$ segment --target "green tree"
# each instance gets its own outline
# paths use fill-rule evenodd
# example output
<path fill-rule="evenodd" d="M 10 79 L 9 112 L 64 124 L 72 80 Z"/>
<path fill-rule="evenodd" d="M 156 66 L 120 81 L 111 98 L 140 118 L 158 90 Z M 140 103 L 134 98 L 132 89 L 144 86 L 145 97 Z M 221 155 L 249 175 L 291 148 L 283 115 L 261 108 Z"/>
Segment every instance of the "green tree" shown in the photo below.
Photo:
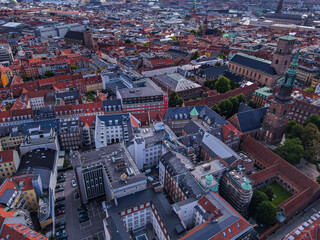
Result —
<path fill-rule="evenodd" d="M 305 150 L 305 154 L 304 156 L 307 161 L 314 163 L 314 162 L 318 162 L 320 158 L 320 142 L 313 140 L 311 146 L 310 146 Z"/>
<path fill-rule="evenodd" d="M 249 207 L 249 215 L 253 217 L 255 216 L 255 210 L 259 204 L 263 202 L 264 201 L 268 201 L 268 196 L 263 192 L 259 190 L 255 190 L 253 193 L 253 194 Z"/>
<path fill-rule="evenodd" d="M 230 81 L 230 85 L 231 89 L 232 90 L 237 88 L 241 85 L 237 83 L 238 82 Z"/>
<path fill-rule="evenodd" d="M 249 100 L 248 105 L 249 106 L 254 109 L 257 107 L 256 101 L 255 103 L 253 100 Z"/>
<path fill-rule="evenodd" d="M 286 128 L 286 134 L 289 134 L 290 136 L 293 126 L 297 125 L 297 122 L 293 120 L 290 120 L 287 125 Z"/>
<path fill-rule="evenodd" d="M 233 106 L 232 107 L 232 115 L 236 114 L 238 110 L 239 105 L 239 101 L 237 97 L 230 97 L 229 99 L 231 102 Z"/>
<path fill-rule="evenodd" d="M 172 91 L 169 96 L 169 101 L 168 103 L 170 107 L 172 107 L 181 106 L 183 103 L 183 99 L 180 97 L 178 95 L 175 91 Z"/>
<path fill-rule="evenodd" d="M 287 161 L 292 164 L 296 164 L 300 163 L 300 159 L 303 157 L 304 153 L 304 149 L 302 145 L 301 140 L 297 138 L 292 138 L 294 139 L 286 139 L 284 143 L 285 144 L 282 144 L 275 149 L 275 153 Z"/>
<path fill-rule="evenodd" d="M 78 66 L 74 65 L 71 65 L 70 68 L 71 69 L 76 70 L 74 69 L 78 69 Z"/>
<path fill-rule="evenodd" d="M 205 81 L 204 84 L 204 86 L 210 88 L 208 89 L 214 90 L 215 88 L 214 89 L 215 83 L 215 81 Z"/>
<path fill-rule="evenodd" d="M 219 104 L 215 104 L 212 106 L 212 110 L 221 115 L 221 110 L 218 105 Z"/>
<path fill-rule="evenodd" d="M 303 133 L 303 129 L 302 125 L 298 124 L 297 124 L 293 126 L 291 132 L 292 133 L 288 136 L 291 138 L 297 138 L 301 139 L 301 137 Z"/>
<path fill-rule="evenodd" d="M 320 132 L 320 116 L 315 114 L 313 114 L 307 118 L 304 122 L 304 126 L 306 126 L 310 123 L 312 123 L 317 126 L 317 127 Z"/>
<path fill-rule="evenodd" d="M 130 39 L 126 39 L 125 42 L 125 43 L 129 44 L 132 43 Z"/>
<path fill-rule="evenodd" d="M 315 88 L 307 88 L 303 90 L 310 93 L 314 93 L 315 92 Z"/>
<path fill-rule="evenodd" d="M 246 103 L 246 98 L 244 94 L 239 94 L 241 95 L 237 95 L 238 101 L 239 99 L 239 105 L 242 101 L 242 103 Z"/>
<path fill-rule="evenodd" d="M 231 101 L 228 99 L 224 99 L 226 100 L 222 100 L 218 105 L 219 109 L 220 109 L 220 113 L 227 118 L 229 118 L 232 114 L 233 105 Z"/>
<path fill-rule="evenodd" d="M 45 71 L 45 72 L 44 76 L 47 77 L 53 77 L 54 76 L 54 72 L 52 70 L 49 70 Z"/>
<path fill-rule="evenodd" d="M 199 51 L 195 51 L 191 58 L 191 60 L 195 60 L 200 57 L 200 55 Z"/>
<path fill-rule="evenodd" d="M 276 206 L 273 205 L 272 202 L 268 201 L 263 201 L 262 203 L 258 204 L 258 205 L 255 210 L 255 219 L 260 223 L 267 225 L 274 225 L 277 221 L 277 210 Z"/>
<path fill-rule="evenodd" d="M 320 142 L 320 134 L 318 129 L 316 125 L 312 123 L 308 123 L 303 129 L 302 135 L 301 136 L 301 140 L 303 144 L 303 146 L 307 148 L 307 147 L 311 146 L 313 141 L 315 140 L 319 142 Z"/>
<path fill-rule="evenodd" d="M 264 192 L 268 197 L 269 201 L 272 201 L 273 199 L 273 191 L 271 187 L 269 185 Z"/>
<path fill-rule="evenodd" d="M 220 62 L 216 62 L 215 65 L 216 66 L 221 66 L 221 63 Z"/>
<path fill-rule="evenodd" d="M 217 80 L 216 79 L 215 85 L 216 86 L 214 86 L 216 90 L 220 93 L 225 93 L 229 91 L 231 87 L 230 84 L 230 80 L 227 78 L 223 76 L 221 77 Z"/>

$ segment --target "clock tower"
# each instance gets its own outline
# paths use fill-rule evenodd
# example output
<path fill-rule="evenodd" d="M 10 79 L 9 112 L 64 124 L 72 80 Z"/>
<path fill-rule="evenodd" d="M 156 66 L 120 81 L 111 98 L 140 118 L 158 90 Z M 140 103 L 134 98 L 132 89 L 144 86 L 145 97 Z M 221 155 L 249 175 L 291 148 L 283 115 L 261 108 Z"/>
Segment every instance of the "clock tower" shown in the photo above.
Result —
<path fill-rule="evenodd" d="M 281 140 L 285 131 L 290 116 L 292 100 L 292 96 L 291 95 L 295 79 L 297 72 L 299 56 L 299 50 L 295 53 L 294 58 L 284 76 L 281 80 L 281 85 L 278 92 L 275 97 L 275 98 L 271 100 L 270 104 L 269 109 L 266 114 L 263 125 L 264 131 L 264 139 L 267 143 L 274 144 L 279 143 Z"/>

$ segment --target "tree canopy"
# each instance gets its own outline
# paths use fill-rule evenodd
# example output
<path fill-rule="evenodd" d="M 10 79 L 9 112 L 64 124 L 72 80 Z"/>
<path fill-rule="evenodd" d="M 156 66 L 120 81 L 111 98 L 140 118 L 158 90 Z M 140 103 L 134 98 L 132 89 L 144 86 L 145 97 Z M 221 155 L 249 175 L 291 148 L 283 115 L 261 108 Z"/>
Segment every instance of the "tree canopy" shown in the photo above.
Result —
<path fill-rule="evenodd" d="M 168 103 L 170 107 L 172 107 L 181 106 L 183 103 L 184 102 L 182 98 L 178 96 L 178 94 L 174 91 L 172 91 L 169 96 L 169 101 Z"/>
<path fill-rule="evenodd" d="M 301 140 L 298 138 L 294 138 L 292 139 L 286 139 L 284 143 L 285 144 L 282 144 L 275 149 L 275 153 L 287 161 L 292 164 L 296 164 L 300 163 L 300 159 L 304 156 L 304 149 L 302 145 Z"/>
<path fill-rule="evenodd" d="M 215 85 L 214 86 L 216 90 L 220 93 L 225 93 L 229 91 L 231 87 L 230 84 L 230 80 L 227 78 L 223 76 L 221 77 L 215 81 Z"/>
<path fill-rule="evenodd" d="M 45 72 L 44 76 L 47 77 L 53 77 L 54 76 L 54 72 L 52 70 L 49 70 L 45 71 Z"/>
<path fill-rule="evenodd" d="M 255 210 L 255 219 L 260 223 L 267 225 L 274 225 L 277 221 L 277 210 L 276 206 L 273 205 L 272 202 L 268 201 L 263 201 L 262 203 L 258 204 L 258 205 Z"/>

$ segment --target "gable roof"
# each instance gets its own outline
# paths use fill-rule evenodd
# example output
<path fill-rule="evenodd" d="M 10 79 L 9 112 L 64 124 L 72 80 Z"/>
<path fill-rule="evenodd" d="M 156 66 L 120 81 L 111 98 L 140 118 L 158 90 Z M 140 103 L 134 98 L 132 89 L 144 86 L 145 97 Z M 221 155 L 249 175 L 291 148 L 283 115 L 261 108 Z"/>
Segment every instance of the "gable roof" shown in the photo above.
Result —
<path fill-rule="evenodd" d="M 260 129 L 262 126 L 264 118 L 269 107 L 263 107 L 265 108 L 254 109 L 249 111 L 245 111 L 237 114 L 237 116 L 239 123 L 241 132 L 245 133 L 248 132 L 258 129 Z"/>
<path fill-rule="evenodd" d="M 277 75 L 276 71 L 275 70 L 271 65 L 271 61 L 266 60 L 241 53 L 235 53 L 230 60 L 230 62 L 249 68 L 253 69 L 266 74 L 271 75 Z"/>

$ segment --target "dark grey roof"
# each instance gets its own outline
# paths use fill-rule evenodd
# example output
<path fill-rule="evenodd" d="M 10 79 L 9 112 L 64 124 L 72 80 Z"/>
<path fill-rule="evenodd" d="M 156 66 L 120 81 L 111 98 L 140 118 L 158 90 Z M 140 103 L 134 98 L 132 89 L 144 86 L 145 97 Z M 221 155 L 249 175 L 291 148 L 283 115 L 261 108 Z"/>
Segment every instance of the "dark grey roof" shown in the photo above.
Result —
<path fill-rule="evenodd" d="M 269 18 L 283 19 L 294 20 L 303 20 L 302 15 L 292 14 L 276 13 L 268 13 L 264 15 L 264 17 Z"/>
<path fill-rule="evenodd" d="M 245 80 L 244 79 L 244 78 L 237 74 L 232 73 L 229 71 L 225 71 L 224 76 L 230 80 L 231 81 L 239 83 Z"/>
<path fill-rule="evenodd" d="M 240 53 L 235 53 L 230 60 L 230 62 L 244 66 L 270 75 L 277 75 L 276 71 L 275 70 L 271 65 L 271 62 L 263 59 L 251 56 L 246 54 Z"/>
<path fill-rule="evenodd" d="M 50 105 L 50 106 L 45 107 L 40 109 L 34 109 L 33 112 L 34 116 L 34 120 L 47 119 L 54 118 L 54 107 Z"/>
<path fill-rule="evenodd" d="M 242 102 L 239 104 L 238 111 L 238 113 L 245 112 L 246 111 L 250 111 L 254 109 L 252 108 L 246 104 Z"/>
<path fill-rule="evenodd" d="M 15 190 L 11 189 L 5 189 L 5 190 L 0 197 L 0 203 L 6 205 L 7 205 L 9 201 L 12 197 L 15 192 Z"/>
<path fill-rule="evenodd" d="M 199 118 L 204 121 L 212 127 L 215 127 L 223 125 L 227 123 L 228 122 L 224 119 L 218 114 L 206 106 L 196 106 L 195 108 L 199 114 Z M 190 114 L 191 110 L 192 111 L 193 107 L 182 107 L 178 108 L 169 108 L 163 120 L 166 121 L 170 120 L 175 121 L 175 120 L 180 121 L 186 119 L 191 119 Z"/>
<path fill-rule="evenodd" d="M 216 66 L 218 67 L 213 67 L 204 69 L 197 74 L 198 76 L 208 78 L 217 77 L 224 74 L 228 69 L 228 67 L 226 66 Z"/>
<path fill-rule="evenodd" d="M 46 128 L 52 128 L 57 132 L 59 132 L 60 128 L 60 119 L 46 119 L 48 120 L 43 120 L 26 123 L 22 124 L 22 129 L 25 134 L 27 134 L 28 133 L 30 128 L 36 128 L 40 127 L 41 129 Z"/>
<path fill-rule="evenodd" d="M 162 95 L 162 92 L 154 88 L 150 87 L 140 87 L 138 88 L 127 88 L 119 89 L 118 91 L 122 99 L 123 98 L 129 98 L 146 97 L 157 96 Z"/>
<path fill-rule="evenodd" d="M 175 151 L 169 151 L 161 157 L 160 161 L 164 166 L 170 174 L 172 176 L 176 176 L 176 180 L 179 184 L 180 189 L 184 192 L 187 197 L 187 198 L 192 197 L 199 199 L 204 193 L 204 191 L 196 180 L 187 169 L 183 163 L 181 161 L 182 158 L 188 159 L 187 157 Z"/>
<path fill-rule="evenodd" d="M 76 31 L 68 31 L 65 36 L 64 38 L 66 39 L 79 40 L 83 41 L 84 38 L 83 33 L 84 32 Z"/>
<path fill-rule="evenodd" d="M 172 54 L 184 56 L 185 57 L 190 55 L 186 52 L 185 52 L 178 50 L 174 49 L 170 49 L 165 52 L 170 53 Z"/>
<path fill-rule="evenodd" d="M 113 240 L 114 239 L 121 240 L 125 240 L 130 239 L 130 235 L 123 223 L 121 219 L 120 212 L 130 208 L 135 207 L 148 202 L 152 201 L 164 224 L 172 240 L 173 239 L 177 239 L 183 236 L 184 231 L 180 234 L 177 233 L 176 229 L 181 230 L 181 226 L 183 230 L 183 228 L 179 219 L 179 218 L 172 209 L 171 205 L 169 203 L 162 192 L 156 192 L 151 188 L 117 199 L 118 204 L 116 207 L 113 200 L 107 203 L 108 212 L 109 216 L 107 219 L 108 226 L 108 230 Z"/>
<path fill-rule="evenodd" d="M 55 157 L 56 151 L 51 149 L 48 149 L 40 148 L 35 150 L 34 150 L 27 153 L 21 157 L 21 161 L 19 167 L 19 171 L 24 169 L 31 168 L 43 168 L 47 169 L 52 170 L 55 164 Z"/>
<path fill-rule="evenodd" d="M 62 92 L 56 94 L 56 98 L 60 98 L 66 100 L 70 100 L 77 99 L 79 96 L 79 91 L 76 89 L 74 89 L 74 90 Z"/>
<path fill-rule="evenodd" d="M 115 99 L 111 100 L 103 100 L 102 103 L 104 111 L 120 111 L 122 110 L 122 106 L 121 99 Z"/>
<path fill-rule="evenodd" d="M 264 118 L 269 107 L 265 107 L 263 108 L 255 109 L 239 113 L 237 115 L 240 127 L 241 132 L 245 133 L 261 128 L 263 123 Z"/>

